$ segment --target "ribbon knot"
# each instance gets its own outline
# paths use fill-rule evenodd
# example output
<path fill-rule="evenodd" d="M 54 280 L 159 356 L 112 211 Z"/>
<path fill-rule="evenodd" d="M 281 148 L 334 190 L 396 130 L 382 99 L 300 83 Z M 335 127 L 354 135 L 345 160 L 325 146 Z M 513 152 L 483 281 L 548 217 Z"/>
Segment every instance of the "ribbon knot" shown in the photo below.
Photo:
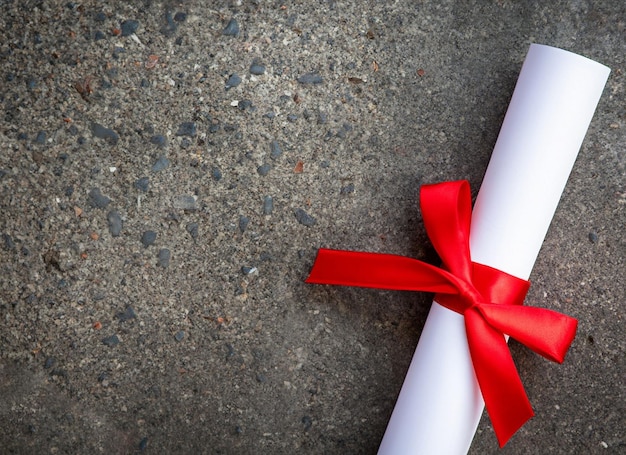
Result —
<path fill-rule="evenodd" d="M 427 233 L 442 261 L 443 267 L 439 268 L 418 260 L 396 255 L 320 249 L 306 283 L 329 284 L 397 290 L 410 290 L 436 293 L 434 301 L 464 316 L 467 339 L 475 374 L 497 437 L 501 447 L 534 414 L 518 374 L 506 342 L 505 335 L 512 337 L 537 353 L 561 364 L 576 334 L 577 321 L 571 317 L 546 309 L 521 305 L 531 283 L 491 267 L 471 261 L 469 242 L 471 218 L 471 195 L 467 180 L 421 186 L 420 203 Z"/>

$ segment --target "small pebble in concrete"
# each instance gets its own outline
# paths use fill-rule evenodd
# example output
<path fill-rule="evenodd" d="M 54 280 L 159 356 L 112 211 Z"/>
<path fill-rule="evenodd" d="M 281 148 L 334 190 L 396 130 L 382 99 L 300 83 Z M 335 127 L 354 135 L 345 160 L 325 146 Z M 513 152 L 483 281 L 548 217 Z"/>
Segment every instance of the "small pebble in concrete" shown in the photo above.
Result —
<path fill-rule="evenodd" d="M 96 208 L 106 208 L 111 201 L 108 197 L 104 196 L 99 188 L 92 188 L 89 193 L 89 204 Z"/>
<path fill-rule="evenodd" d="M 143 233 L 141 240 L 141 242 L 146 248 L 151 245 L 156 241 L 157 233 L 153 231 L 149 230 Z"/>
<path fill-rule="evenodd" d="M 199 231 L 199 224 L 196 222 L 192 222 L 187 224 L 186 229 L 187 231 L 191 236 L 194 240 L 197 239 Z"/>
<path fill-rule="evenodd" d="M 249 223 L 249 218 L 245 216 L 241 215 L 239 221 L 238 225 L 241 233 L 244 233 Z"/>
<path fill-rule="evenodd" d="M 116 316 L 120 322 L 125 322 L 129 320 L 134 319 L 136 318 L 136 314 L 131 306 L 127 306 L 124 312 L 119 312 Z"/>
<path fill-rule="evenodd" d="M 35 142 L 37 144 L 45 144 L 46 140 L 46 132 L 44 131 L 39 131 L 36 137 Z"/>
<path fill-rule="evenodd" d="M 171 253 L 169 249 L 161 249 L 158 254 L 158 265 L 166 269 L 169 265 L 171 256 Z"/>
<path fill-rule="evenodd" d="M 227 90 L 231 88 L 236 87 L 241 84 L 242 81 L 240 77 L 236 73 L 232 73 L 227 81 L 225 86 Z"/>
<path fill-rule="evenodd" d="M 49 357 L 45 359 L 44 367 L 45 369 L 49 369 L 55 366 L 57 362 L 55 357 Z"/>
<path fill-rule="evenodd" d="M 197 210 L 197 201 L 195 197 L 190 195 L 179 195 L 174 198 L 173 204 L 175 209 L 192 210 Z"/>
<path fill-rule="evenodd" d="M 341 188 L 340 193 L 341 194 L 349 194 L 353 193 L 355 189 L 354 184 L 351 183 Z"/>
<path fill-rule="evenodd" d="M 126 20 L 122 22 L 120 27 L 122 36 L 129 36 L 136 32 L 138 28 L 139 24 L 139 22 L 135 20 Z"/>
<path fill-rule="evenodd" d="M 166 138 L 162 135 L 155 135 L 150 138 L 150 142 L 160 147 L 164 147 L 166 144 Z"/>
<path fill-rule="evenodd" d="M 177 332 L 176 333 L 174 336 L 175 340 L 179 342 L 183 340 L 185 336 L 185 332 L 181 330 Z"/>
<path fill-rule="evenodd" d="M 598 240 L 598 235 L 597 233 L 592 231 L 588 235 L 588 237 L 591 243 L 596 243 Z"/>
<path fill-rule="evenodd" d="M 123 225 L 123 223 L 120 215 L 117 211 L 113 210 L 108 213 L 107 218 L 109 226 L 109 231 L 113 237 L 117 237 L 120 235 Z"/>
<path fill-rule="evenodd" d="M 102 125 L 94 122 L 91 126 L 91 130 L 93 135 L 98 138 L 104 139 L 108 142 L 113 145 L 117 144 L 119 137 L 117 133 L 113 130 Z"/>
<path fill-rule="evenodd" d="M 319 74 L 311 72 L 312 73 L 307 73 L 299 77 L 297 80 L 300 84 L 306 85 L 311 84 L 321 84 L 323 81 L 323 79 Z"/>
<path fill-rule="evenodd" d="M 241 270 L 244 275 L 248 275 L 253 274 L 256 272 L 257 272 L 257 268 L 252 266 L 243 266 Z"/>
<path fill-rule="evenodd" d="M 237 107 L 242 111 L 252 107 L 252 101 L 248 99 L 244 99 L 246 100 L 240 100 L 238 103 Z"/>
<path fill-rule="evenodd" d="M 121 342 L 120 341 L 117 335 L 113 335 L 108 337 L 107 337 L 102 340 L 102 343 L 106 345 L 106 346 L 113 347 L 119 344 Z"/>
<path fill-rule="evenodd" d="M 226 36 L 238 36 L 240 31 L 239 25 L 236 19 L 232 18 L 227 25 L 223 30 L 222 34 Z"/>
<path fill-rule="evenodd" d="M 148 439 L 149 438 L 145 437 L 141 439 L 141 440 L 138 447 L 139 449 L 139 451 L 143 451 L 147 448 L 148 444 Z"/>
<path fill-rule="evenodd" d="M 142 177 L 135 181 L 134 187 L 144 192 L 147 192 L 149 188 L 149 178 L 147 177 Z"/>
<path fill-rule="evenodd" d="M 296 209 L 294 213 L 296 218 L 299 223 L 305 226 L 310 227 L 311 227 L 316 224 L 316 219 L 307 213 L 303 210 L 303 209 L 300 208 Z"/>
<path fill-rule="evenodd" d="M 257 173 L 262 176 L 267 176 L 271 169 L 271 165 L 269 164 L 263 164 L 257 168 Z"/>
<path fill-rule="evenodd" d="M 165 156 L 161 155 L 157 160 L 152 167 L 152 172 L 158 172 L 165 169 L 169 166 L 170 162 Z"/>
<path fill-rule="evenodd" d="M 266 215 L 270 215 L 273 211 L 274 207 L 273 202 L 273 198 L 270 196 L 265 196 L 263 204 L 263 214 Z"/>
<path fill-rule="evenodd" d="M 214 167 L 211 172 L 212 178 L 216 181 L 220 181 L 222 177 L 222 173 L 220 169 L 218 167 Z"/>
<path fill-rule="evenodd" d="M 278 141 L 272 141 L 270 144 L 270 156 L 272 159 L 276 159 L 280 157 L 282 154 L 282 150 Z"/>
<path fill-rule="evenodd" d="M 265 66 L 262 65 L 258 63 L 253 63 L 250 68 L 250 73 L 254 75 L 262 75 L 264 74 L 266 70 Z"/>
<path fill-rule="evenodd" d="M 191 137 L 195 136 L 197 132 L 197 128 L 195 122 L 184 122 L 180 124 L 178 129 L 176 133 L 176 136 L 186 136 Z"/>

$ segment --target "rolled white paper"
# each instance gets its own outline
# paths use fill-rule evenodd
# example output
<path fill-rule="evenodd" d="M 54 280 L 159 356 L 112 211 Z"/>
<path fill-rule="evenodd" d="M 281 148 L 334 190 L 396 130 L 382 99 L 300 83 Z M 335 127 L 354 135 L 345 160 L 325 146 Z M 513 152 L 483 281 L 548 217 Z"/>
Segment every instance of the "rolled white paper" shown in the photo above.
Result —
<path fill-rule="evenodd" d="M 524 63 L 473 210 L 470 240 L 472 260 L 498 269 L 523 279 L 528 278 L 610 72 L 609 68 L 579 55 L 548 46 L 532 44 Z M 467 453 L 482 414 L 484 403 L 475 376 L 467 343 L 463 316 L 433 302 L 432 306 L 389 423 L 379 449 L 379 455 L 405 454 L 454 455 Z"/>

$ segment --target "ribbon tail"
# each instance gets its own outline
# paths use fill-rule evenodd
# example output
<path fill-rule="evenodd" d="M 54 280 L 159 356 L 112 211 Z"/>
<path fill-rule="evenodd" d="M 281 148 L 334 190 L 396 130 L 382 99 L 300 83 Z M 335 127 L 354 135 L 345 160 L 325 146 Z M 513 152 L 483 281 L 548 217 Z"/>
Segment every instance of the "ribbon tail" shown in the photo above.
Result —
<path fill-rule="evenodd" d="M 479 304 L 477 308 L 487 322 L 492 326 L 528 347 L 535 352 L 552 361 L 562 363 L 576 333 L 577 323 L 576 319 L 554 311 L 542 308 L 512 305 Z"/>
<path fill-rule="evenodd" d="M 534 415 L 533 411 L 518 374 L 503 334 L 493 327 L 483 318 L 481 313 L 475 306 L 465 311 L 465 323 L 469 348 L 476 377 L 500 446 L 503 447 L 514 433 L 528 420 Z"/>
<path fill-rule="evenodd" d="M 396 255 L 347 251 L 341 250 L 320 249 L 309 276 L 305 281 L 309 283 L 338 285 L 395 290 L 403 290 L 429 292 L 448 294 L 458 294 L 457 289 L 454 284 L 457 280 L 444 270 L 418 260 Z"/>

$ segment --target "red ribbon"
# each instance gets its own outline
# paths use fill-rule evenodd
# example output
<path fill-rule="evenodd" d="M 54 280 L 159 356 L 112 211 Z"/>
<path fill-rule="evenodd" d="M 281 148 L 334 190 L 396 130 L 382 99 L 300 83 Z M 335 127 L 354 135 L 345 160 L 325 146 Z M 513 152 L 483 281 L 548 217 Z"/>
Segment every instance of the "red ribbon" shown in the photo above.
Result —
<path fill-rule="evenodd" d="M 464 316 L 467 338 L 475 374 L 497 437 L 501 447 L 534 414 L 507 346 L 505 335 L 510 336 L 549 360 L 562 363 L 566 353 L 575 336 L 577 321 L 570 317 L 547 309 L 521 306 L 531 283 L 493 268 L 471 261 L 469 242 L 471 215 L 471 198 L 469 184 L 466 180 L 422 186 L 420 196 L 421 209 L 426 230 L 443 263 L 442 269 L 415 259 L 395 255 L 337 250 L 320 249 L 307 283 L 327 284 L 398 290 L 434 292 L 436 302 Z"/>

